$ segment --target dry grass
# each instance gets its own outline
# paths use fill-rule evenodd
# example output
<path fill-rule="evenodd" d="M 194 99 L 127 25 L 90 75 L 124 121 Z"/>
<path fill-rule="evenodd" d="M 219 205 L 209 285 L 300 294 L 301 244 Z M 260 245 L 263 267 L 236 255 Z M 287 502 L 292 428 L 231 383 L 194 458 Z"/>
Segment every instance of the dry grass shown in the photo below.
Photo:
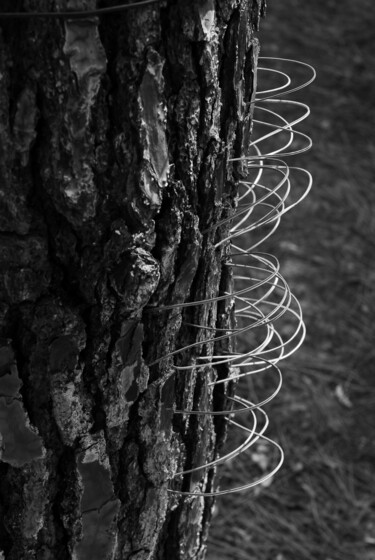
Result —
<path fill-rule="evenodd" d="M 375 154 L 374 117 L 375 80 L 372 61 L 375 45 L 373 26 L 375 6 L 372 0 L 319 0 L 303 3 L 297 0 L 270 0 L 269 13 L 260 36 L 263 54 L 297 58 L 313 64 L 318 72 L 317 82 L 298 96 L 311 105 L 312 116 L 304 128 L 312 134 L 316 146 L 310 153 L 296 160 L 296 164 L 306 166 L 314 175 L 314 190 L 307 201 L 285 217 L 282 226 L 264 249 L 277 255 L 283 266 L 283 272 L 303 306 L 308 333 L 304 346 L 292 360 L 283 365 L 284 385 L 281 394 L 266 408 L 272 423 L 267 433 L 281 443 L 286 454 L 285 465 L 269 486 L 217 500 L 217 511 L 210 537 L 208 560 L 375 560 L 375 344 L 375 193 L 373 163 Z M 242 484 L 248 480 L 251 455 L 230 464 L 226 469 L 223 483 Z"/>

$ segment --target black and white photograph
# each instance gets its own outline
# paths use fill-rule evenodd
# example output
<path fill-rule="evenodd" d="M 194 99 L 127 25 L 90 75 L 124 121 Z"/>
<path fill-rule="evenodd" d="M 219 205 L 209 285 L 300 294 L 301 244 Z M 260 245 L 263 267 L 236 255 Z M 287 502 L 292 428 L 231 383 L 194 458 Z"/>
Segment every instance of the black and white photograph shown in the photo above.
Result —
<path fill-rule="evenodd" d="M 0 0 L 0 560 L 375 560 L 375 2 L 368 0 Z"/>

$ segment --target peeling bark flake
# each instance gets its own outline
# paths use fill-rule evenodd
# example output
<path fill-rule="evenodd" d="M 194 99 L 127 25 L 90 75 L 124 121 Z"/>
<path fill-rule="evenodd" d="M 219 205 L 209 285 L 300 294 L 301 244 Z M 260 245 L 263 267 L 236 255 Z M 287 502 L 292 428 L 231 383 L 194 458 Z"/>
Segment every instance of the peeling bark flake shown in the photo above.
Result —
<path fill-rule="evenodd" d="M 101 76 L 106 70 L 106 65 L 107 61 L 104 49 L 99 37 L 97 22 L 89 20 L 83 20 L 79 21 L 65 21 L 65 43 L 62 51 L 69 57 L 70 67 L 76 76 L 80 90 L 85 94 L 89 106 L 91 105 L 99 89 Z"/>
<path fill-rule="evenodd" d="M 166 108 L 163 96 L 164 79 L 162 74 L 164 62 L 160 55 L 155 51 L 150 49 L 147 56 L 147 65 L 145 70 L 140 88 L 140 102 L 142 109 L 141 134 L 144 148 L 143 157 L 146 164 L 143 168 L 141 186 L 145 195 L 153 206 L 159 207 L 161 203 L 161 197 L 158 189 L 166 186 L 169 174 L 169 164 L 168 149 L 166 137 Z"/>
<path fill-rule="evenodd" d="M 46 461 L 35 461 L 28 468 L 28 478 L 23 487 L 23 501 L 26 505 L 22 521 L 22 526 L 24 534 L 26 538 L 36 540 L 38 533 L 43 527 L 45 520 L 44 514 L 49 498 L 46 488 L 49 476 L 46 467 Z"/>
<path fill-rule="evenodd" d="M 39 112 L 36 105 L 36 96 L 35 91 L 27 87 L 22 90 L 17 102 L 17 109 L 14 120 L 13 127 L 13 137 L 15 150 L 20 154 L 21 160 L 21 164 L 24 168 L 28 164 L 29 158 L 29 153 L 32 145 L 37 135 L 36 131 L 36 127 L 39 117 Z"/>
<path fill-rule="evenodd" d="M 177 442 L 174 436 L 171 425 L 164 426 L 162 422 L 165 418 L 165 405 L 160 399 L 162 389 L 155 384 L 151 386 L 140 403 L 138 412 L 139 416 L 140 439 L 143 444 L 144 450 L 143 471 L 148 480 L 156 487 L 160 487 L 168 481 L 172 479 L 177 469 L 177 461 L 176 456 Z"/>
<path fill-rule="evenodd" d="M 94 125 L 91 121 L 93 107 L 97 99 L 102 76 L 106 70 L 106 55 L 98 33 L 98 20 L 65 20 L 65 43 L 62 50 L 69 59 L 70 68 L 74 75 L 74 79 L 65 92 L 64 106 L 60 101 L 59 111 L 50 119 L 51 133 L 51 141 L 57 145 L 47 165 L 42 167 L 41 174 L 57 210 L 68 218 L 71 223 L 78 227 L 95 216 L 98 197 L 94 170 L 95 160 L 95 140 L 92 129 Z M 60 168 L 58 162 L 65 160 L 67 155 L 71 162 Z"/>
<path fill-rule="evenodd" d="M 88 432 L 92 425 L 91 410 L 91 403 L 84 390 L 82 382 L 82 372 L 78 362 L 80 350 L 78 344 L 82 347 L 86 341 L 84 332 L 82 331 L 80 341 L 74 339 L 72 335 L 63 335 L 56 338 L 49 346 L 49 362 L 50 382 L 54 418 L 59 429 L 60 435 L 65 445 L 73 445 L 76 439 Z"/>
<path fill-rule="evenodd" d="M 184 539 L 181 544 L 180 551 L 180 558 L 187 560 L 196 560 L 201 545 L 200 538 L 200 530 L 202 523 L 204 508 L 204 499 L 200 497 L 193 500 L 190 504 L 189 508 L 184 508 L 179 523 L 179 528 L 182 534 L 184 534 Z"/>
<path fill-rule="evenodd" d="M 8 341 L 2 341 L 2 347 L 0 351 L 2 370 L 4 372 L 0 378 L 0 460 L 9 464 L 15 467 L 22 467 L 36 459 L 44 458 L 45 452 L 41 438 L 31 426 L 26 412 L 23 406 L 21 397 L 19 390 L 23 384 L 19 378 L 13 352 Z"/>
<path fill-rule="evenodd" d="M 106 455 L 104 438 L 99 433 L 88 445 L 86 450 L 78 456 L 78 469 L 83 489 L 81 500 L 82 526 L 82 538 L 76 546 L 73 555 L 78 560 L 103 560 L 113 558 L 117 547 L 116 522 L 120 505 L 120 501 L 114 497 L 114 490 L 111 478 L 109 462 Z"/>
<path fill-rule="evenodd" d="M 124 439 L 131 406 L 141 392 L 146 389 L 148 380 L 148 368 L 142 364 L 142 354 L 143 326 L 134 320 L 128 320 L 122 325 L 120 338 L 115 342 L 113 351 L 111 355 L 111 363 L 107 370 L 107 374 L 101 383 L 103 394 L 103 405 L 106 416 L 106 424 L 111 436 L 111 442 L 117 450 L 122 446 Z"/>
<path fill-rule="evenodd" d="M 215 34 L 215 5 L 214 0 L 206 0 L 206 1 L 198 5 L 199 16 L 204 40 L 209 41 L 211 40 L 213 34 Z"/>

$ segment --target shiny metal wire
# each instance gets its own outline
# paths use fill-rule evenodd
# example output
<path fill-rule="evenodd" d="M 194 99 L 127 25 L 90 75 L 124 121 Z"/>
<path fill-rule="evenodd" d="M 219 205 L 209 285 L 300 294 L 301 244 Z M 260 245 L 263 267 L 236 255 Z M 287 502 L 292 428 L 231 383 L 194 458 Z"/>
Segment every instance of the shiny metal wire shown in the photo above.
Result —
<path fill-rule="evenodd" d="M 176 473 L 169 492 L 184 497 L 215 496 L 242 491 L 267 482 L 281 467 L 283 460 L 283 449 L 275 442 L 264 435 L 269 422 L 263 407 L 277 395 L 282 386 L 282 375 L 278 364 L 295 352 L 302 345 L 306 332 L 301 307 L 281 274 L 278 260 L 273 255 L 254 251 L 277 229 L 282 217 L 306 197 L 312 186 L 312 175 L 303 168 L 288 165 L 283 158 L 305 152 L 312 144 L 310 137 L 295 128 L 311 113 L 307 104 L 284 97 L 309 85 L 315 78 L 315 70 L 308 64 L 290 59 L 260 57 L 259 72 L 272 73 L 281 84 L 258 91 L 253 102 L 255 112 L 253 137 L 244 156 L 228 158 L 232 162 L 241 161 L 244 165 L 244 173 L 238 184 L 239 191 L 233 215 L 220 220 L 203 233 L 231 224 L 229 231 L 214 247 L 231 244 L 231 256 L 223 264 L 232 268 L 235 289 L 230 293 L 195 301 L 149 308 L 150 313 L 160 313 L 171 310 L 215 305 L 224 300 L 234 302 L 235 328 L 223 329 L 186 321 L 185 325 L 206 335 L 202 339 L 169 352 L 149 365 L 155 365 L 168 359 L 170 368 L 178 375 L 188 375 L 194 372 L 201 376 L 207 376 L 207 371 L 211 372 L 206 380 L 207 391 L 213 392 L 220 385 L 234 387 L 243 380 L 255 379 L 266 375 L 274 378 L 274 385 L 268 394 L 256 402 L 236 394 L 223 396 L 223 408 L 219 410 L 173 409 L 174 414 L 183 416 L 212 417 L 223 416 L 229 429 L 241 430 L 245 440 L 233 450 L 204 464 L 188 466 Z M 276 450 L 279 456 L 269 472 L 243 485 L 223 490 L 204 491 L 205 477 L 198 481 L 190 476 L 197 472 L 206 473 L 237 458 L 259 442 L 264 441 Z M 232 338 L 241 342 L 248 338 L 249 348 L 220 354 L 215 352 L 216 343 Z M 310 72 L 309 78 L 296 85 L 287 69 L 296 65 Z M 228 377 L 218 379 L 212 372 L 221 365 L 228 365 Z M 250 428 L 233 419 L 240 414 L 250 415 L 252 424 Z M 280 71 L 266 65 L 276 61 L 286 66 Z M 300 113 L 291 118 L 282 113 L 286 110 Z M 302 179 L 302 185 L 296 194 L 295 182 Z M 267 131 L 257 135 L 257 129 Z M 183 480 L 184 490 L 180 488 Z M 276 138 L 278 145 L 273 145 Z"/>
<path fill-rule="evenodd" d="M 95 16 L 103 16 L 111 14 L 117 14 L 133 8 L 134 9 L 141 8 L 161 2 L 159 0 L 138 0 L 137 2 L 133 2 L 126 4 L 117 5 L 108 7 L 94 9 L 80 10 L 58 11 L 53 12 L 49 11 L 14 12 L 0 12 L 0 19 L 22 19 L 45 18 L 57 18 L 78 19 L 82 19 Z"/>

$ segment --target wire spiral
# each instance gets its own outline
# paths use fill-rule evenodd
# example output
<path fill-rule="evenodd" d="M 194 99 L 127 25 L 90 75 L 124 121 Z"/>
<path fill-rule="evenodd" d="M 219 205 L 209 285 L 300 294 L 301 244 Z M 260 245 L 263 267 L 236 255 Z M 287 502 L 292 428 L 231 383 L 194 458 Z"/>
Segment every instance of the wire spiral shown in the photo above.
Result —
<path fill-rule="evenodd" d="M 228 489 L 205 492 L 201 490 L 198 481 L 187 491 L 170 488 L 169 492 L 182 496 L 216 496 L 245 490 L 267 482 L 281 467 L 284 456 L 282 448 L 264 434 L 270 421 L 262 407 L 272 400 L 282 388 L 282 375 L 278 364 L 298 349 L 305 338 L 305 327 L 300 306 L 280 272 L 279 261 L 273 255 L 254 251 L 275 232 L 283 216 L 306 197 L 312 186 L 312 175 L 303 168 L 288 165 L 283 158 L 303 153 L 312 146 L 310 137 L 294 128 L 310 114 L 307 104 L 283 98 L 309 85 L 315 79 L 315 71 L 310 65 L 295 60 L 272 57 L 259 57 L 262 62 L 278 61 L 286 65 L 298 65 L 311 72 L 307 80 L 295 86 L 289 73 L 265 66 L 257 67 L 262 72 L 271 73 L 284 83 L 258 92 L 253 103 L 255 112 L 261 119 L 254 119 L 253 139 L 248 146 L 247 155 L 229 160 L 243 162 L 246 172 L 238 184 L 239 191 L 235 214 L 216 223 L 214 229 L 229 223 L 229 233 L 216 244 L 214 248 L 230 243 L 231 255 L 225 264 L 232 268 L 235 289 L 230 293 L 202 300 L 157 307 L 158 311 L 198 307 L 224 300 L 234 303 L 235 328 L 229 330 L 188 322 L 184 325 L 202 330 L 207 334 L 205 338 L 167 353 L 149 366 L 175 356 L 188 356 L 193 348 L 208 346 L 214 350 L 219 342 L 233 338 L 241 343 L 245 337 L 251 339 L 252 348 L 237 351 L 218 353 L 209 352 L 186 361 L 182 359 L 172 366 L 176 374 L 190 373 L 198 369 L 205 375 L 208 367 L 227 365 L 230 373 L 223 379 L 208 379 L 207 390 L 212 392 L 218 385 L 228 385 L 266 375 L 273 380 L 273 388 L 266 397 L 256 402 L 235 394 L 224 396 L 222 410 L 174 410 L 175 414 L 187 418 L 192 415 L 209 417 L 224 416 L 229 428 L 243 431 L 243 442 L 233 450 L 209 462 L 177 472 L 174 479 L 179 486 L 184 478 L 197 472 L 205 472 L 231 461 L 261 441 L 274 448 L 279 455 L 271 469 L 243 485 Z M 251 420 L 250 428 L 234 419 L 239 414 L 248 414 Z M 302 191 L 296 196 L 295 177 L 305 179 Z M 293 117 L 288 117 L 275 110 L 276 105 L 280 111 L 293 112 Z M 252 239 L 249 245 L 249 233 Z M 264 133 L 257 133 L 258 128 Z"/>

